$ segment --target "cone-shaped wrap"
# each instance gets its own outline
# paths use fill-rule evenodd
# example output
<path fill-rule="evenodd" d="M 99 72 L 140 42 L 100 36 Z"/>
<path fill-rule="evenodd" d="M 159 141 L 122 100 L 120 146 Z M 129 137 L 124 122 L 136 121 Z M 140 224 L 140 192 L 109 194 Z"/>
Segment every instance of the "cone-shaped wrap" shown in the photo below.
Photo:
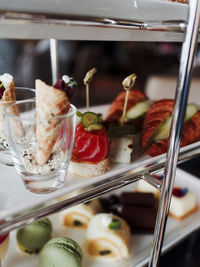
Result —
<path fill-rule="evenodd" d="M 68 98 L 66 94 L 63 90 L 57 89 L 54 87 L 46 84 L 40 80 L 36 80 L 36 133 L 37 143 L 36 154 L 37 164 L 41 165 L 45 164 L 48 160 L 52 152 L 52 150 L 57 139 L 62 123 L 61 119 L 56 118 L 56 116 L 66 114 L 70 108 L 70 104 Z"/>

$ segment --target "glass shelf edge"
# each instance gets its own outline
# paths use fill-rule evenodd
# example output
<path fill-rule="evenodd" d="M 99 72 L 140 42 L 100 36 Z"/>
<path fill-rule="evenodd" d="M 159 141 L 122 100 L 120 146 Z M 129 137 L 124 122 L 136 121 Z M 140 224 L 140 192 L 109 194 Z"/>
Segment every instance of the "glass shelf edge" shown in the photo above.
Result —
<path fill-rule="evenodd" d="M 165 39 L 175 41 L 182 41 L 187 24 L 185 21 L 149 21 L 127 20 L 108 18 L 103 18 L 87 17 L 48 15 L 14 12 L 10 12 L 0 11 L 0 34 L 1 38 L 34 39 L 48 39 L 53 38 L 57 39 L 92 40 L 115 40 L 131 40 L 146 41 L 145 36 L 147 32 L 151 33 L 148 37 L 149 41 L 164 41 Z M 89 36 L 86 32 L 94 29 L 94 32 Z M 81 28 L 84 28 L 84 35 L 80 35 Z M 168 33 L 168 36 L 164 35 L 162 33 Z M 177 36 L 173 36 L 176 32 Z M 50 26 L 51 31 L 48 31 Z M 12 30 L 14 26 L 15 30 Z M 40 30 L 37 30 L 39 26 Z M 47 29 L 45 31 L 41 29 Z"/>
<path fill-rule="evenodd" d="M 96 197 L 100 196 L 106 193 L 117 189 L 139 180 L 144 173 L 148 173 L 152 174 L 157 172 L 163 169 L 165 165 L 165 155 L 162 155 L 160 158 L 155 160 L 151 165 L 147 166 L 140 166 L 140 167 L 120 174 L 115 176 L 112 176 L 103 181 L 103 185 L 99 182 L 92 184 L 93 188 L 88 189 L 86 185 L 85 191 L 77 196 L 57 202 L 58 203 L 52 203 L 52 200 L 46 203 L 46 206 L 39 209 L 33 210 L 28 209 L 22 213 L 25 215 L 18 213 L 10 215 L 8 219 L 4 217 L 0 218 L 1 223 L 0 228 L 0 234 L 16 229 L 48 215 L 56 213 L 59 211 L 84 202 Z M 185 147 L 181 148 L 179 156 L 179 163 L 187 159 L 187 160 L 192 158 L 200 154 L 200 141 Z M 84 190 L 84 188 L 81 189 Z M 27 214 L 24 213 L 27 212 Z M 4 223 L 1 222 L 4 221 Z"/>

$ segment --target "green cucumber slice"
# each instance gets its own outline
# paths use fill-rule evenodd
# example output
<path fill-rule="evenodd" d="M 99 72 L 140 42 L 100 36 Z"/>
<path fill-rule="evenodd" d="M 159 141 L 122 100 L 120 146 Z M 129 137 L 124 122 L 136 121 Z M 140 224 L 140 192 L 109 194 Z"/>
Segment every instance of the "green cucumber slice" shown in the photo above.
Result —
<path fill-rule="evenodd" d="M 150 105 L 149 101 L 143 101 L 138 103 L 128 110 L 125 116 L 125 119 L 128 120 L 132 120 L 140 117 L 144 115 L 147 111 Z"/>
<path fill-rule="evenodd" d="M 102 124 L 92 124 L 87 127 L 83 129 L 87 130 L 85 131 L 99 130 L 100 130 L 104 127 L 103 126 Z"/>
<path fill-rule="evenodd" d="M 198 106 L 194 104 L 188 104 L 186 109 L 186 113 L 184 121 L 186 122 L 187 121 L 193 117 L 198 111 Z"/>
<path fill-rule="evenodd" d="M 167 139 L 169 137 L 171 124 L 172 118 L 172 116 L 169 116 L 160 124 L 153 134 L 151 138 L 154 142 Z M 186 113 L 184 121 L 185 122 L 192 118 L 198 111 L 198 107 L 194 104 L 188 104 L 186 109 Z"/>
<path fill-rule="evenodd" d="M 170 116 L 166 118 L 158 127 L 153 134 L 151 139 L 155 142 L 166 139 L 169 137 L 170 130 L 172 118 L 172 116 Z"/>
<path fill-rule="evenodd" d="M 96 113 L 92 112 L 88 112 L 90 111 L 86 112 L 83 115 L 82 113 L 81 122 L 84 128 L 88 128 L 90 125 L 94 124 L 98 124 L 99 122 L 99 117 Z"/>

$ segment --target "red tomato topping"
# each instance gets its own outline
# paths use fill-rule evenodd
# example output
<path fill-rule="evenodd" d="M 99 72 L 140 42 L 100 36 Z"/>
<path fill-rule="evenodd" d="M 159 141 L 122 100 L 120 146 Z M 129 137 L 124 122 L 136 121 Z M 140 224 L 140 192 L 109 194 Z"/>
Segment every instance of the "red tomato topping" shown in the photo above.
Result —
<path fill-rule="evenodd" d="M 85 161 L 87 161 L 95 163 L 103 160 L 107 158 L 108 156 L 108 139 L 106 131 L 104 127 L 101 130 L 85 131 L 81 123 L 80 122 L 77 126 L 75 134 L 75 149 L 76 153 L 80 159 L 80 160 Z"/>

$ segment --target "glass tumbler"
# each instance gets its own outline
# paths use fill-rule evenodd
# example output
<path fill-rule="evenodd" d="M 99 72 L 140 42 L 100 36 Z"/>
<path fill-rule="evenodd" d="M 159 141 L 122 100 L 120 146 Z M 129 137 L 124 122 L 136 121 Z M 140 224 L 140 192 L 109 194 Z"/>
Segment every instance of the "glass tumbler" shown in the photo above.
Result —
<path fill-rule="evenodd" d="M 36 117 L 35 100 L 29 100 L 27 101 L 22 101 L 8 106 L 4 109 L 4 113 L 6 132 L 11 153 L 17 172 L 22 178 L 27 189 L 32 192 L 37 193 L 47 193 L 56 190 L 64 185 L 70 159 L 74 142 L 74 138 L 76 123 L 76 108 L 72 104 L 68 113 L 63 115 L 55 116 L 51 116 L 50 118 L 40 119 L 38 125 L 42 125 L 42 128 L 37 126 Z M 42 150 L 42 153 L 48 151 L 47 159 L 43 164 L 40 160 L 39 156 Z"/>
<path fill-rule="evenodd" d="M 5 131 L 5 125 L 3 115 L 3 110 L 5 107 L 6 106 L 12 102 L 6 101 L 0 101 L 0 163 L 2 163 L 4 165 L 10 166 L 14 166 L 13 161 L 10 154 L 10 151 L 8 143 L 7 138 Z M 26 88 L 20 87 L 15 87 L 16 101 L 26 100 L 35 98 L 35 89 Z"/>

